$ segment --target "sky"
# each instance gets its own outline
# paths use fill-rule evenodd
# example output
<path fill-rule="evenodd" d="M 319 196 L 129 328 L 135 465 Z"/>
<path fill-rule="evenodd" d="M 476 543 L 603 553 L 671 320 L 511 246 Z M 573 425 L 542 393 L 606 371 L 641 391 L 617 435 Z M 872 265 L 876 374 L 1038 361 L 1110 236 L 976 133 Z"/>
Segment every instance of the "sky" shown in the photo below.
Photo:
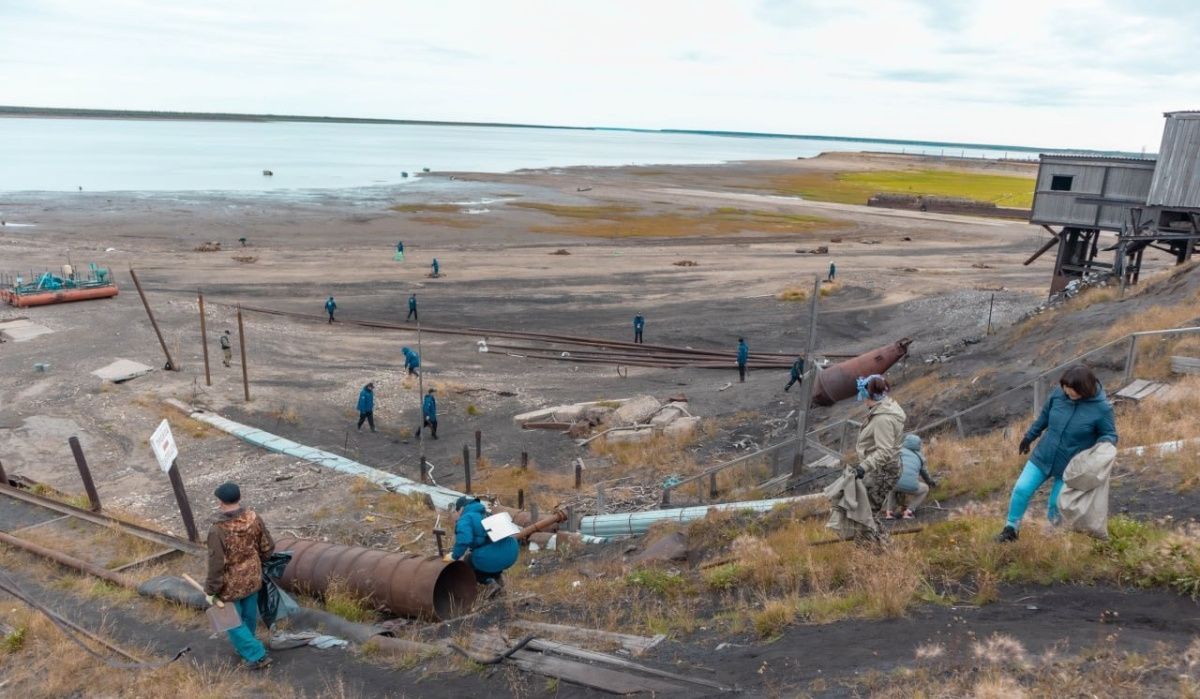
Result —
<path fill-rule="evenodd" d="M 787 133 L 1156 152 L 1165 111 L 1200 109 L 1200 0 L 866 0 L 834 2 L 811 0 L 229 0 L 0 0 L 0 105 L 235 112 Z"/>

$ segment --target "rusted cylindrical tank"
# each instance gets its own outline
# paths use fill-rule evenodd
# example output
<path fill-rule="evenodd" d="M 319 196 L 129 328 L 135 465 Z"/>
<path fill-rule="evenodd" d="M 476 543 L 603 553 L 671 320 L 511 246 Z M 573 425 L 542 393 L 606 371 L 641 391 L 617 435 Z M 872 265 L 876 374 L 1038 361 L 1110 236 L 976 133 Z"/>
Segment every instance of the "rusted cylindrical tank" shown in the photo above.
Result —
<path fill-rule="evenodd" d="M 333 581 L 342 581 L 349 592 L 366 598 L 393 614 L 439 620 L 451 619 L 469 610 L 477 594 L 477 583 L 470 565 L 461 561 L 447 562 L 435 556 L 428 557 L 405 553 L 394 553 L 361 547 L 339 545 L 299 539 L 284 538 L 276 542 L 276 550 L 292 552 L 292 557 L 280 581 L 285 589 L 322 596 Z"/>
<path fill-rule="evenodd" d="M 829 406 L 839 401 L 855 396 L 857 392 L 856 379 L 874 374 L 882 374 L 899 360 L 906 356 L 911 342 L 910 338 L 904 338 L 888 345 L 833 365 L 819 372 L 812 400 L 814 405 Z"/>
<path fill-rule="evenodd" d="M 29 294 L 12 294 L 9 298 L 9 304 L 18 307 L 29 307 L 110 297 L 118 295 L 118 288 L 114 285 L 101 287 L 78 289 L 50 290 Z"/>

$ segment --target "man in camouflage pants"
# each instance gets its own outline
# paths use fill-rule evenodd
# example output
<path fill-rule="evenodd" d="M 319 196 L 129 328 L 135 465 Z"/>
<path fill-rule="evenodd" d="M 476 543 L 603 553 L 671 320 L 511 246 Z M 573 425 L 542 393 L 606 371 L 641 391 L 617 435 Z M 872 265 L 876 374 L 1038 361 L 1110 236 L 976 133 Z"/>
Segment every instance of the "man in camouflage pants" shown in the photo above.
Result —
<path fill-rule="evenodd" d="M 856 452 L 859 460 L 856 470 L 857 477 L 862 479 L 877 520 L 900 476 L 900 465 L 899 454 L 902 443 L 906 413 L 890 396 L 890 388 L 885 378 L 877 374 L 859 380 L 859 399 L 865 401 L 869 410 L 856 442 Z"/>

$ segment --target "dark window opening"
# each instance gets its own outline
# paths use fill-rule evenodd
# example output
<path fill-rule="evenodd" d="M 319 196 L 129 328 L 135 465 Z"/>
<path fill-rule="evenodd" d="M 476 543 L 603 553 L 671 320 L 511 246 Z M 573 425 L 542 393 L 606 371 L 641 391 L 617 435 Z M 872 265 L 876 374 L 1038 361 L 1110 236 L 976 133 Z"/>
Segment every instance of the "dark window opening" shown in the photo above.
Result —
<path fill-rule="evenodd" d="M 1073 182 L 1073 176 L 1061 175 L 1052 175 L 1052 178 L 1050 186 L 1050 191 L 1071 191 Z"/>

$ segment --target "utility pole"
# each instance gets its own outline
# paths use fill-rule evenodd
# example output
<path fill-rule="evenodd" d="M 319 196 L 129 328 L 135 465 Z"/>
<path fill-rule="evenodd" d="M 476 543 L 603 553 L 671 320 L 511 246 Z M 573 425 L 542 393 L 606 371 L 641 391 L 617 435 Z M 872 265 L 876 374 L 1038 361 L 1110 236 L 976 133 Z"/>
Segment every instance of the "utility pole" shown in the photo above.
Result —
<path fill-rule="evenodd" d="M 421 482 L 426 482 L 426 456 L 423 437 L 425 416 L 424 417 L 423 402 L 424 398 L 423 379 L 424 367 L 422 367 L 420 372 L 418 372 L 418 405 L 420 417 L 422 424 L 417 433 L 421 474 Z M 417 340 L 418 348 L 417 352 L 419 360 L 423 359 L 422 352 L 422 346 L 421 325 L 418 314 L 417 321 Z"/>
<path fill-rule="evenodd" d="M 242 310 L 239 302 L 237 309 L 237 318 L 239 333 L 239 341 L 242 369 L 242 373 L 244 392 L 244 396 L 246 403 L 251 400 L 249 387 L 245 337 Z"/>
<path fill-rule="evenodd" d="M 179 366 L 174 363 L 159 326 L 153 313 L 137 276 L 134 270 L 131 267 L 129 271 L 140 297 L 167 361 L 164 369 L 172 371 L 177 371 Z"/>
<path fill-rule="evenodd" d="M 821 281 L 819 276 L 814 275 L 814 286 L 809 308 L 809 323 L 806 352 L 804 356 L 806 368 L 801 387 L 801 404 L 798 411 L 798 433 L 799 437 L 798 458 L 793 460 L 792 479 L 799 477 L 803 469 L 811 405 L 815 385 L 819 370 L 815 360 L 815 352 L 817 341 L 817 318 Z"/>
<path fill-rule="evenodd" d="M 198 304 L 200 320 L 200 326 L 202 341 L 206 385 L 211 387 L 211 378 L 206 328 L 206 318 L 203 294 L 198 291 Z"/>

